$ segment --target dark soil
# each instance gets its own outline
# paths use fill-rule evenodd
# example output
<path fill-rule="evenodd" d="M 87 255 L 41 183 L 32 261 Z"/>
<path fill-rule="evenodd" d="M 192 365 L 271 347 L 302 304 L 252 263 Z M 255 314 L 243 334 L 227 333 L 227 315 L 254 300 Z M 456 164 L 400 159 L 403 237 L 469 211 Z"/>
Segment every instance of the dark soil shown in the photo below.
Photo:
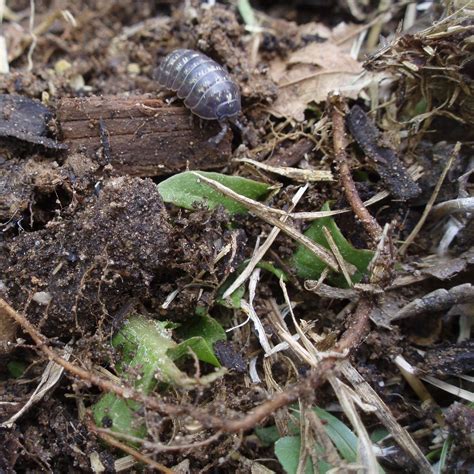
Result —
<path fill-rule="evenodd" d="M 152 74 L 160 60 L 175 48 L 198 49 L 226 67 L 241 89 L 245 133 L 236 129 L 227 138 L 214 170 L 283 186 L 265 204 L 286 211 L 301 182 L 231 160 L 243 156 L 277 167 L 332 169 L 336 182 L 311 182 L 296 211 L 317 211 L 330 200 L 332 209 L 351 207 L 338 180 L 339 167 L 332 165 L 332 134 L 327 104 L 309 104 L 303 124 L 270 115 L 268 108 L 281 91 L 270 75 L 271 64 L 312 43 L 325 44 L 323 33 L 308 33 L 304 23 L 319 22 L 330 28 L 344 20 L 360 26 L 376 18 L 375 8 L 365 5 L 356 12 L 349 2 L 251 2 L 262 11 L 257 64 L 252 63 L 254 37 L 246 29 L 238 10 L 227 1 L 206 9 L 199 2 L 79 1 L 66 5 L 77 24 L 64 20 L 62 2 L 36 1 L 35 25 L 49 23 L 37 36 L 32 69 L 28 69 L 29 1 L 6 2 L 17 16 L 5 15 L 0 31 L 7 39 L 10 73 L 0 75 L 0 243 L 0 297 L 32 324 L 60 354 L 67 345 L 72 348 L 71 362 L 98 375 L 114 368 L 110 338 L 132 311 L 183 326 L 196 314 L 209 313 L 227 329 L 240 324 L 248 316 L 241 310 L 218 304 L 220 286 L 252 257 L 257 241 L 261 244 L 273 227 L 252 214 L 231 217 L 223 208 L 185 210 L 163 203 L 156 185 L 168 176 L 161 173 L 125 173 L 107 160 L 107 129 L 101 136 L 101 149 L 91 154 L 81 147 L 65 149 L 57 112 L 61 99 L 93 96 L 152 97 L 170 95 L 158 89 Z M 473 378 L 459 379 L 474 370 L 469 327 L 473 304 L 472 291 L 458 297 L 448 293 L 452 288 L 472 282 L 472 212 L 453 216 L 462 227 L 443 257 L 436 252 L 450 216 L 427 222 L 405 255 L 395 253 L 419 221 L 458 140 L 463 145 L 439 192 L 437 203 L 472 195 L 472 136 L 465 130 L 470 122 L 472 76 L 463 50 L 462 90 L 433 122 L 411 121 L 403 115 L 425 104 L 417 88 L 421 82 L 407 72 L 370 111 L 362 99 L 350 102 L 353 120 L 348 122 L 349 161 L 357 191 L 364 202 L 385 189 L 392 194 L 368 208 L 381 226 L 390 225 L 391 283 L 381 288 L 366 275 L 361 283 L 366 286 L 353 300 L 330 298 L 308 291 L 290 263 L 297 244 L 281 231 L 264 259 L 287 273 L 287 288 L 298 320 L 316 338 L 310 339 L 320 351 L 337 350 L 337 342 L 351 324 L 358 297 L 369 295 L 373 306 L 370 329 L 348 354 L 349 360 L 434 464 L 439 458 L 444 440 L 449 439 L 448 472 L 467 472 L 472 464 L 473 408 L 452 394 L 427 384 L 432 400 L 421 400 L 393 362 L 402 354 L 420 377 L 433 376 L 470 391 Z M 65 371 L 57 383 L 11 426 L 0 426 L 0 472 L 117 472 L 117 462 L 127 454 L 102 442 L 91 430 L 89 408 L 100 398 L 100 387 Z M 160 401 L 203 409 L 225 420 L 247 414 L 276 394 L 310 382 L 311 366 L 290 350 L 265 358 L 253 325 L 246 324 L 215 346 L 215 353 L 229 372 L 215 381 L 189 391 L 160 387 Z M 205 442 L 218 429 L 187 412 L 178 417 L 145 409 L 150 446 L 131 445 L 155 461 L 181 472 L 256 472 L 262 467 L 284 473 L 271 444 L 266 444 L 251 429 Z M 20 327 L 12 339 L 0 315 L 0 424 L 6 421 L 26 403 L 41 379 L 48 360 Z M 283 342 L 272 320 L 285 304 L 278 278 L 263 269 L 253 305 L 273 346 Z M 355 248 L 375 248 L 362 222 L 351 213 L 334 218 L 342 233 Z M 394 316 L 411 302 L 440 289 L 446 289 L 450 305 L 432 306 L 428 300 L 415 316 L 398 320 Z M 395 442 L 395 452 L 379 460 L 389 472 L 418 472 L 419 467 Z M 332 408 L 338 400 L 329 384 L 304 391 L 307 403 Z M 286 407 L 267 416 L 256 426 L 276 426 L 284 437 L 292 411 Z M 395 59 L 381 50 L 368 63 L 371 69 L 398 71 Z M 408 38 L 415 64 L 451 69 L 453 58 L 440 65 L 420 61 L 425 45 Z M 189 358 L 179 367 L 191 375 L 211 375 L 212 367 Z M 394 5 L 391 19 L 381 28 L 384 37 L 394 33 L 404 14 Z M 194 135 L 207 138 L 217 126 L 193 121 Z M 369 433 L 382 426 L 378 418 L 359 411 Z M 260 384 L 249 379 L 249 362 L 256 357 Z M 433 100 L 441 109 L 447 98 L 435 95 L 443 81 L 437 76 Z M 161 448 L 183 440 L 193 446 L 174 451 Z M 310 223 L 304 220 L 288 220 L 295 229 L 304 232 Z M 441 50 L 458 54 L 455 46 L 445 39 Z M 415 182 L 408 170 L 412 164 L 423 175 Z M 12 362 L 21 364 L 22 374 L 12 372 Z M 93 471 L 94 460 L 101 463 L 105 471 Z M 151 469 L 137 464 L 126 472 Z M 15 99 L 30 108 L 15 110 Z M 210 162 L 218 151 L 210 147 L 208 152 Z M 340 418 L 350 427 L 351 423 L 340 410 Z M 180 169 L 194 166 L 183 160 Z M 287 315 L 291 334 L 295 328 Z M 99 125 L 91 119 L 91 131 Z"/>

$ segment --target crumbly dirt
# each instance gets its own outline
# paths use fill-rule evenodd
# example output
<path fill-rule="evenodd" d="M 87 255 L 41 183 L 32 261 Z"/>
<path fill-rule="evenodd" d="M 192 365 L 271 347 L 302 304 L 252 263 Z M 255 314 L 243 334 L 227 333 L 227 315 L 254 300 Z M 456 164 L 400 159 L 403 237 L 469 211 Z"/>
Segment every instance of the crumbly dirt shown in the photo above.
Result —
<path fill-rule="evenodd" d="M 217 378 L 186 391 L 160 386 L 156 393 L 160 401 L 184 409 L 179 415 L 143 408 L 150 445 L 129 444 L 151 459 L 179 472 L 260 472 L 261 465 L 277 473 L 284 472 L 271 443 L 265 442 L 252 428 L 277 426 L 280 437 L 291 434 L 289 419 L 295 424 L 293 406 L 270 412 L 238 434 L 216 428 L 215 417 L 223 423 L 253 413 L 270 398 L 301 389 L 301 401 L 336 409 L 333 413 L 353 429 L 330 384 L 320 384 L 305 355 L 289 349 L 266 358 L 253 323 L 240 326 L 249 312 L 218 301 L 224 281 L 238 273 L 274 227 L 253 213 L 232 216 L 220 206 L 211 211 L 199 205 L 188 211 L 163 202 L 156 185 L 168 176 L 131 177 L 82 150 L 64 150 L 55 113 L 61 98 L 94 96 L 151 97 L 168 94 L 158 88 L 153 73 L 160 60 L 175 48 L 197 48 L 226 67 L 241 89 L 245 132 L 233 130 L 232 156 L 219 170 L 281 187 L 264 202 L 272 208 L 287 210 L 303 183 L 285 175 L 283 168 L 332 170 L 335 181 L 309 183 L 296 211 L 319 211 L 327 201 L 333 211 L 351 207 L 335 166 L 331 112 L 326 103 L 305 102 L 304 121 L 272 115 L 269 108 L 283 90 L 270 76 L 271 67 L 282 63 L 290 74 L 295 65 L 287 59 L 310 45 L 329 44 L 349 56 L 348 39 L 357 38 L 363 26 L 376 24 L 377 11 L 365 2 L 250 2 L 258 11 L 256 33 L 250 34 L 233 2 L 218 2 L 212 9 L 201 2 L 113 1 L 85 0 L 78 2 L 35 1 L 37 35 L 31 70 L 28 65 L 30 1 L 9 2 L 0 31 L 7 38 L 10 74 L 0 74 L 2 101 L 17 96 L 34 100 L 38 120 L 21 133 L 0 113 L 0 297 L 29 321 L 58 353 L 71 346 L 71 363 L 107 380 L 117 375 L 110 338 L 132 311 L 184 328 L 195 315 L 210 314 L 230 333 L 213 350 L 228 372 L 216 377 L 212 367 L 189 357 L 178 364 L 189 376 Z M 295 317 L 318 351 L 338 351 L 338 342 L 352 329 L 359 299 L 367 299 L 373 305 L 366 331 L 350 350 L 347 359 L 389 408 L 394 418 L 408 431 L 421 451 L 436 463 L 446 440 L 450 447 L 446 472 L 472 468 L 472 409 L 460 397 L 425 384 L 433 399 L 424 401 L 393 362 L 400 355 L 412 365 L 416 377 L 431 376 L 472 391 L 473 347 L 468 327 L 472 314 L 472 288 L 448 308 L 425 307 L 418 315 L 399 320 L 390 319 L 410 303 L 434 291 L 471 283 L 474 218 L 470 210 L 427 220 L 406 253 L 399 250 L 421 218 L 458 141 L 462 143 L 433 204 L 472 196 L 472 59 L 457 42 L 466 40 L 468 29 L 422 40 L 410 34 L 390 49 L 371 47 L 366 67 L 391 74 L 391 85 L 347 101 L 361 115 L 347 135 L 347 159 L 361 202 L 387 191 L 392 192 L 367 208 L 387 234 L 391 283 L 387 288 L 365 275 L 351 297 L 331 298 L 306 290 L 291 261 L 298 243 L 281 231 L 263 259 L 283 272 Z M 90 409 L 105 389 L 65 370 L 56 384 L 10 427 L 0 426 L 0 472 L 93 472 L 92 464 L 102 463 L 103 472 L 115 472 L 124 452 L 101 441 L 90 426 Z M 6 421 L 26 403 L 40 381 L 49 360 L 19 326 L 15 337 L 0 335 L 0 424 Z M 273 347 L 284 342 L 275 322 L 281 316 L 291 335 L 296 333 L 278 277 L 269 265 L 261 269 L 254 299 L 247 286 L 243 298 L 253 306 Z M 355 249 L 377 249 L 362 221 L 351 212 L 333 218 L 346 239 Z M 419 472 L 419 465 L 388 435 L 380 446 L 391 448 L 379 461 L 387 472 Z M 380 24 L 382 37 L 393 36 L 406 10 L 392 4 L 391 19 Z M 375 414 L 358 411 L 369 434 L 383 426 Z M 430 96 L 429 73 L 433 67 L 446 72 L 436 76 L 436 95 Z M 302 233 L 311 225 L 307 220 L 287 218 L 287 223 Z M 265 170 L 231 159 L 251 158 L 274 168 Z M 455 227 L 459 230 L 443 254 L 439 248 Z M 128 472 L 152 472 L 153 467 L 137 464 Z M 162 448 L 182 441 L 191 446 L 175 450 Z M 438 93 L 448 82 L 450 96 Z M 192 412 L 208 414 L 196 421 Z M 318 73 L 296 81 L 314 80 Z"/>
<path fill-rule="evenodd" d="M 121 177 L 106 180 L 78 205 L 82 209 L 69 216 L 67 210 L 60 217 L 49 222 L 45 229 L 15 237 L 8 246 L 10 264 L 5 273 L 9 298 L 18 305 L 25 301 L 23 311 L 47 336 L 83 335 L 113 323 L 114 315 L 132 299 L 152 302 L 166 297 L 166 289 L 176 285 L 180 288 L 202 272 L 210 273 L 209 285 L 217 285 L 224 275 L 225 260 L 218 265 L 213 264 L 216 255 L 230 241 L 231 233 L 221 228 L 227 219 L 222 213 L 197 212 L 188 217 L 171 220 L 152 180 Z M 191 312 L 197 301 L 197 290 L 190 289 L 181 293 L 166 313 L 167 319 L 182 318 Z M 212 298 L 200 295 L 201 304 Z"/>

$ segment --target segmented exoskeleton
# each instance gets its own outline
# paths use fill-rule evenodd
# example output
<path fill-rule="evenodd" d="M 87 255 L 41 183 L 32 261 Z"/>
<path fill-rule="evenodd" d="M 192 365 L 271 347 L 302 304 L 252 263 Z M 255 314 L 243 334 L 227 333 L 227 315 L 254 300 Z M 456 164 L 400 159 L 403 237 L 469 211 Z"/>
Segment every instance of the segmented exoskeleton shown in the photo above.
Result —
<path fill-rule="evenodd" d="M 200 52 L 187 49 L 178 49 L 167 55 L 161 63 L 157 71 L 156 78 L 160 85 L 177 93 L 177 95 L 192 112 L 201 118 L 207 120 L 218 120 L 222 127 L 222 131 L 211 140 L 218 143 L 226 133 L 228 120 L 235 122 L 237 117 L 241 112 L 241 100 L 239 88 L 225 69 L 216 62 Z"/>

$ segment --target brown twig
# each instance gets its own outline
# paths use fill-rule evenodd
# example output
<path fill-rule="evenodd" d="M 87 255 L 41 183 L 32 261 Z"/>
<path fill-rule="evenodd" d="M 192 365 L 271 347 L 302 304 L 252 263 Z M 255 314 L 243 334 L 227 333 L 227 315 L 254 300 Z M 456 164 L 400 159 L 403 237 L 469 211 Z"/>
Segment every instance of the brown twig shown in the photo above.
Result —
<path fill-rule="evenodd" d="M 167 474 L 173 474 L 176 472 L 159 463 L 155 461 L 131 447 L 121 442 L 114 437 L 107 433 L 102 430 L 97 429 L 97 427 L 92 423 L 87 423 L 88 429 L 108 444 L 114 447 L 123 451 L 132 456 L 138 461 L 142 463 L 146 464 L 159 472 Z"/>
<path fill-rule="evenodd" d="M 210 414 L 208 411 L 187 405 L 175 405 L 162 402 L 155 397 L 144 395 L 130 387 L 120 386 L 75 365 L 64 359 L 48 346 L 46 338 L 22 315 L 16 311 L 4 300 L 0 297 L 0 312 L 16 321 L 30 336 L 40 349 L 47 357 L 66 369 L 70 374 L 84 381 L 97 386 L 104 391 L 114 393 L 122 398 L 133 399 L 141 403 L 150 409 L 173 416 L 188 415 L 201 422 L 204 427 L 216 429 L 229 433 L 242 431 L 250 429 L 282 407 L 295 402 L 300 395 L 313 393 L 314 389 L 322 385 L 325 381 L 329 372 L 334 368 L 339 359 L 335 357 L 326 357 L 312 375 L 300 383 L 277 395 L 270 400 L 258 406 L 244 417 L 231 419 Z M 362 298 L 352 318 L 353 322 L 350 327 L 343 335 L 337 346 L 336 350 L 342 352 L 358 346 L 366 334 L 371 307 L 366 300 Z"/>
<path fill-rule="evenodd" d="M 102 390 L 108 392 L 112 392 L 123 398 L 130 398 L 143 403 L 149 407 L 170 415 L 178 415 L 183 413 L 179 406 L 164 403 L 152 397 L 146 396 L 139 392 L 128 387 L 120 386 L 108 380 L 98 376 L 64 359 L 52 349 L 48 346 L 46 338 L 21 314 L 16 311 L 2 298 L 0 298 L 0 313 L 11 318 L 15 321 L 26 331 L 36 344 L 39 349 L 51 360 L 63 367 L 72 375 L 84 381 L 97 386 Z"/>
<path fill-rule="evenodd" d="M 221 437 L 223 433 L 219 431 L 208 438 L 204 440 L 185 444 L 166 444 L 151 442 L 141 438 L 124 433 L 111 431 L 113 430 L 100 428 L 95 425 L 95 432 L 109 435 L 117 439 L 121 439 L 132 443 L 139 444 L 148 450 L 155 452 L 169 452 L 190 450 L 209 445 Z"/>
<path fill-rule="evenodd" d="M 346 149 L 348 144 L 344 118 L 347 107 L 345 101 L 341 96 L 335 95 L 329 97 L 333 127 L 333 144 L 335 160 L 339 168 L 340 182 L 345 194 L 346 198 L 357 217 L 359 218 L 372 241 L 373 246 L 376 246 L 382 235 L 382 229 L 375 219 L 371 216 L 360 197 L 354 183 L 348 163 Z"/>

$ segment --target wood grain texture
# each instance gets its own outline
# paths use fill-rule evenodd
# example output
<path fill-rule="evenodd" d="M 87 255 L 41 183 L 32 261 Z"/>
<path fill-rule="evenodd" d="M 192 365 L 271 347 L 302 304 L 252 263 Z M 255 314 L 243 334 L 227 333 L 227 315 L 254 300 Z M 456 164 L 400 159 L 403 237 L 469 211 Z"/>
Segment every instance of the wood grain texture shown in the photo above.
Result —
<path fill-rule="evenodd" d="M 57 111 L 57 116 L 63 140 L 69 146 L 70 152 L 81 152 L 96 160 L 102 165 L 111 164 L 116 171 L 134 176 L 154 176 L 170 174 L 189 169 L 216 169 L 227 165 L 231 153 L 231 133 L 228 133 L 217 147 L 207 142 L 221 129 L 217 122 L 205 122 L 200 127 L 199 120 L 191 119 L 189 110 L 183 107 L 166 105 L 162 100 L 141 96 L 131 97 L 105 96 L 84 98 L 65 98 L 60 101 Z"/>

